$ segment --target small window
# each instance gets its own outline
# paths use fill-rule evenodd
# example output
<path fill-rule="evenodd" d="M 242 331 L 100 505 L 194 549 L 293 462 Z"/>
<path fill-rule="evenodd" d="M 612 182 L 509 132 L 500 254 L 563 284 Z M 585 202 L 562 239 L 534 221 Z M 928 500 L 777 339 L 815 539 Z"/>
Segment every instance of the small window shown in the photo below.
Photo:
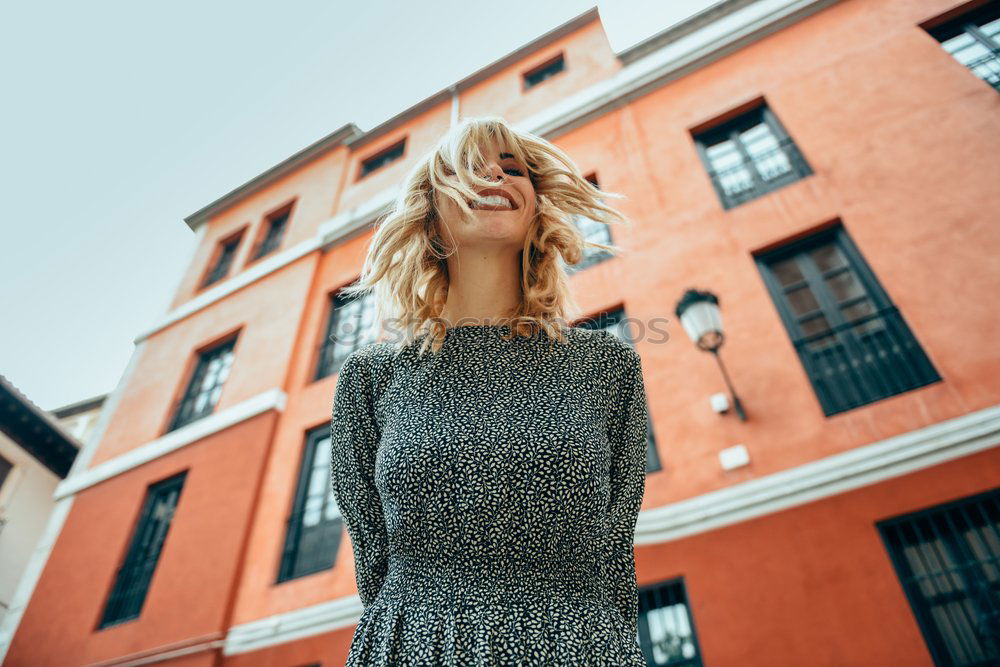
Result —
<path fill-rule="evenodd" d="M 320 349 L 315 379 L 318 380 L 337 372 L 348 355 L 357 349 L 375 341 L 379 332 L 376 321 L 375 297 L 370 293 L 360 296 L 345 297 L 339 292 L 332 297 L 329 317 L 326 326 L 326 334 Z"/>
<path fill-rule="evenodd" d="M 624 308 L 617 309 L 576 323 L 576 326 L 591 329 L 602 329 L 620 338 L 634 348 L 634 341 L 628 330 Z M 654 433 L 647 403 L 647 452 L 646 473 L 654 472 L 661 469 Z"/>
<path fill-rule="evenodd" d="M 406 139 L 403 139 L 395 144 L 362 161 L 360 170 L 359 179 L 363 178 L 372 172 L 402 158 L 404 154 Z"/>
<path fill-rule="evenodd" d="M 997 602 L 1000 589 L 1000 489 L 993 490 L 880 522 L 876 525 L 935 665 L 970 667 L 1000 664 L 1000 620 Z"/>
<path fill-rule="evenodd" d="M 118 570 L 112 590 L 107 600 L 98 629 L 118 624 L 139 617 L 161 554 L 186 477 L 186 472 L 149 488 L 124 561 Z"/>
<path fill-rule="evenodd" d="M 286 522 L 285 542 L 277 579 L 278 583 L 331 568 L 339 548 L 342 534 L 342 517 L 336 502 L 329 476 L 330 456 L 330 425 L 321 426 L 307 433 L 293 502 L 291 515 Z"/>
<path fill-rule="evenodd" d="M 953 58 L 966 67 L 976 76 L 1000 92 L 1000 2 L 994 1 L 932 28 L 927 28 L 929 32 Z"/>
<path fill-rule="evenodd" d="M 647 587 L 639 589 L 638 638 L 647 665 L 674 665 L 678 667 L 702 667 L 702 661 L 693 618 L 682 578 Z"/>
<path fill-rule="evenodd" d="M 724 208 L 729 209 L 806 177 L 812 173 L 796 146 L 770 109 L 762 105 L 722 124 L 694 134 L 696 146 Z"/>
<path fill-rule="evenodd" d="M 756 257 L 758 268 L 826 416 L 855 408 L 935 382 L 941 379 L 900 313 L 845 230 L 839 224 Z"/>
<path fill-rule="evenodd" d="M 265 256 L 276 250 L 280 245 L 286 229 L 290 215 L 290 211 L 286 211 L 269 218 L 266 222 L 267 228 L 263 238 L 253 254 L 252 259 L 255 260 Z"/>
<path fill-rule="evenodd" d="M 610 225 L 581 215 L 575 215 L 573 221 L 583 234 L 586 240 L 607 245 L 613 245 Z M 566 264 L 566 272 L 571 275 L 597 264 L 614 256 L 612 252 L 597 247 L 587 246 L 584 250 L 583 257 L 579 263 L 572 265 Z M 600 187 L 595 173 L 591 173 L 585 178 L 596 187 Z"/>
<path fill-rule="evenodd" d="M 201 287 L 203 288 L 221 280 L 227 276 L 232 265 L 236 253 L 244 233 L 242 232 L 221 242 L 216 252 L 214 261 L 211 268 L 207 273 Z"/>
<path fill-rule="evenodd" d="M 523 74 L 524 87 L 525 91 L 558 74 L 565 70 L 565 62 L 563 54 L 561 53 L 552 59 L 528 71 Z"/>
<path fill-rule="evenodd" d="M 218 401 L 232 365 L 236 338 L 227 341 L 201 353 L 183 396 L 175 408 L 168 432 L 177 429 L 212 413 Z"/>

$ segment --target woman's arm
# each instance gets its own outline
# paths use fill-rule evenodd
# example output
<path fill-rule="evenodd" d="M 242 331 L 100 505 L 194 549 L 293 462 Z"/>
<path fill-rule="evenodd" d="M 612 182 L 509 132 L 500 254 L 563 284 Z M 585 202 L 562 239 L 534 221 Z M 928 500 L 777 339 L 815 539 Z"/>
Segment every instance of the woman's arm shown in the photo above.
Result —
<path fill-rule="evenodd" d="M 615 357 L 618 362 L 618 385 L 613 389 L 617 398 L 610 418 L 608 436 L 611 448 L 609 529 L 605 552 L 605 574 L 609 597 L 621 613 L 630 631 L 635 635 L 638 615 L 638 595 L 634 555 L 634 532 L 644 492 L 647 454 L 647 404 L 640 357 L 632 347 L 610 334 L 614 339 Z"/>
<path fill-rule="evenodd" d="M 371 378 L 361 349 L 350 354 L 339 371 L 334 396 L 330 433 L 331 437 L 331 481 L 333 493 L 346 525 L 352 544 L 358 593 L 364 608 L 368 607 L 376 597 L 386 577 L 388 561 L 387 533 L 381 500 L 374 482 L 375 456 L 380 438 L 380 432 L 375 419 L 373 401 L 371 395 Z"/>

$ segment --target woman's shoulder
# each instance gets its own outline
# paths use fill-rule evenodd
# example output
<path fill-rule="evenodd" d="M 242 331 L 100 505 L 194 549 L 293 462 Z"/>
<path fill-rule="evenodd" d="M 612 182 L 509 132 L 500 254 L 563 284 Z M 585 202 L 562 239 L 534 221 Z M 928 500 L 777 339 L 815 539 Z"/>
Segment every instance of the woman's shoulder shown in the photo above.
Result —
<path fill-rule="evenodd" d="M 362 345 L 347 355 L 342 366 L 361 367 L 367 375 L 377 375 L 391 364 L 392 359 L 398 354 L 399 346 L 389 341 L 377 341 Z"/>
<path fill-rule="evenodd" d="M 567 332 L 573 341 L 584 346 L 590 346 L 620 354 L 623 354 L 634 351 L 631 345 L 619 336 L 606 329 L 574 326 L 567 328 Z"/>
<path fill-rule="evenodd" d="M 590 359 L 595 359 L 603 367 L 610 370 L 617 374 L 623 370 L 641 364 L 638 353 L 631 344 L 620 336 L 606 329 L 592 329 L 581 327 L 572 327 L 571 337 L 577 345 L 573 346 L 583 355 Z"/>

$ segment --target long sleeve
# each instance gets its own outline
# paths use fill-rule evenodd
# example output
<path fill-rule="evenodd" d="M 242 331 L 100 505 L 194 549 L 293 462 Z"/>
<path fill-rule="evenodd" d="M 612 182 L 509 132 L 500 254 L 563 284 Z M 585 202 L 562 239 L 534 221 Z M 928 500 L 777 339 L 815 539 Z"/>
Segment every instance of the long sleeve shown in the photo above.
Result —
<path fill-rule="evenodd" d="M 640 357 L 632 347 L 622 341 L 615 341 L 620 365 L 619 386 L 615 387 L 615 401 L 609 421 L 608 437 L 611 449 L 609 520 L 608 540 L 606 544 L 604 573 L 610 599 L 619 610 L 634 635 L 636 631 L 638 615 L 638 595 L 634 554 L 634 532 L 645 488 L 645 476 L 647 437 L 647 404 Z"/>
<path fill-rule="evenodd" d="M 330 432 L 331 438 L 331 481 L 333 493 L 346 525 L 353 549 L 357 587 L 363 607 L 367 609 L 377 595 L 386 577 L 388 561 L 388 540 L 381 499 L 375 485 L 375 455 L 381 435 L 374 414 L 374 407 L 371 395 L 371 378 L 363 356 L 359 356 L 359 350 L 348 355 L 339 372 L 334 395 Z"/>

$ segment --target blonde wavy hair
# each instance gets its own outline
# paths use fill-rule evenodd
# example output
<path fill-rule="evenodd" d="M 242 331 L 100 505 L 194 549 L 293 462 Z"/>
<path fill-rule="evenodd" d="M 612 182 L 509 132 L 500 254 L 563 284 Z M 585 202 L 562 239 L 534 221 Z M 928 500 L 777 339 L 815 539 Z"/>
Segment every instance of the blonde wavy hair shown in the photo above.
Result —
<path fill-rule="evenodd" d="M 439 317 L 445 305 L 449 286 L 447 258 L 459 249 L 443 237 L 434 195 L 450 198 L 467 220 L 475 215 L 469 204 L 478 197 L 477 190 L 496 186 L 496 182 L 482 177 L 488 163 L 483 149 L 492 142 L 513 155 L 526 168 L 536 194 L 536 213 L 529 226 L 521 253 L 521 300 L 517 307 L 501 316 L 501 322 L 511 326 L 511 336 L 533 336 L 541 330 L 559 342 L 565 342 L 563 327 L 568 311 L 579 311 L 571 293 L 565 264 L 580 263 L 587 245 L 620 254 L 622 248 L 586 240 L 572 218 L 578 214 L 606 224 L 631 224 L 622 214 L 601 200 L 625 195 L 600 190 L 587 180 L 566 152 L 541 137 L 514 128 L 499 116 L 467 118 L 454 126 L 408 172 L 392 209 L 377 225 L 358 280 L 340 291 L 349 296 L 374 291 L 378 321 L 398 325 L 401 348 L 427 333 L 419 351 L 440 351 L 447 329 Z"/>

